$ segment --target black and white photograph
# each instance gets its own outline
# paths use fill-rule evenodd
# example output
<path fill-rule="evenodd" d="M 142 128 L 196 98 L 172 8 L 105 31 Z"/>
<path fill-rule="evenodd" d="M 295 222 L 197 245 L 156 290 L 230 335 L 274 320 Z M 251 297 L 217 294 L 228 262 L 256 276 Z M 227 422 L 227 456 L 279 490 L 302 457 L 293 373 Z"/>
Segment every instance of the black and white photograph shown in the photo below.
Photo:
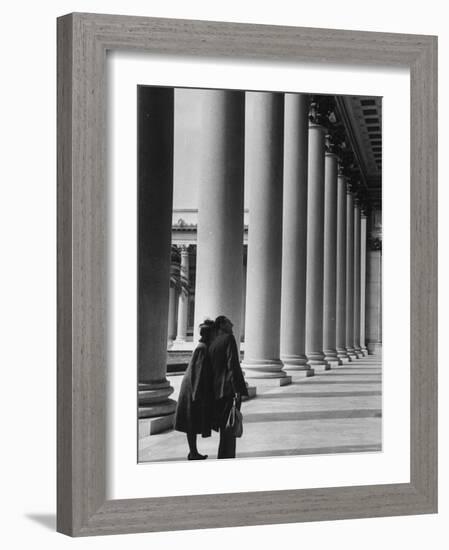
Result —
<path fill-rule="evenodd" d="M 168 0 L 162 2 L 89 0 L 34 2 L 5 2 L 2 32 L 2 214 L 1 326 L 2 346 L 2 540 L 5 548 L 62 550 L 206 550 L 276 550 L 281 546 L 312 550 L 387 550 L 399 543 L 405 550 L 446 549 L 449 506 L 448 460 L 449 370 L 438 365 L 449 326 L 449 267 L 445 235 L 449 235 L 449 166 L 447 162 L 449 113 L 443 99 L 449 96 L 449 36 L 445 3 L 435 0 L 404 4 L 381 0 L 371 5 L 355 0 L 311 2 Z"/>
<path fill-rule="evenodd" d="M 137 89 L 138 221 L 138 366 L 138 463 L 382 452 L 382 97 L 242 90 L 159 87 L 139 85 Z"/>

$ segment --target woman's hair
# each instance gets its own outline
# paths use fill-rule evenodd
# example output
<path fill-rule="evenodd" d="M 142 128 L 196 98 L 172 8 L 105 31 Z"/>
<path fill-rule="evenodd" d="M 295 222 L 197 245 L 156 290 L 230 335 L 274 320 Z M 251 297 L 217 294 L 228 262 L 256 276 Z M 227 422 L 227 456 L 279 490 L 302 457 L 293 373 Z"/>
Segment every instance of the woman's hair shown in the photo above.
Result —
<path fill-rule="evenodd" d="M 215 326 L 216 330 L 219 330 L 221 327 L 228 319 L 225 315 L 219 315 L 215 320 Z"/>
<path fill-rule="evenodd" d="M 212 339 L 214 335 L 215 329 L 215 322 L 210 319 L 206 319 L 204 322 L 199 325 L 200 332 L 200 342 L 208 344 Z"/>

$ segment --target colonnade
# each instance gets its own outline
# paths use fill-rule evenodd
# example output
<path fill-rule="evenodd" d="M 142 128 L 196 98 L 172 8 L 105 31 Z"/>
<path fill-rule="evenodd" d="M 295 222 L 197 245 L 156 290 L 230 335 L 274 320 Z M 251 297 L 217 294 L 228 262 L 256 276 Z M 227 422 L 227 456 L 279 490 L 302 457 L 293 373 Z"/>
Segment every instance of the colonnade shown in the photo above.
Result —
<path fill-rule="evenodd" d="M 317 370 L 331 368 L 367 353 L 365 343 L 366 219 L 346 177 L 325 128 L 310 105 L 309 97 L 301 94 L 207 90 L 198 90 L 194 98 L 200 105 L 202 133 L 197 156 L 190 161 L 199 163 L 199 178 L 195 307 L 195 328 L 205 317 L 228 316 L 233 322 L 237 342 L 242 331 L 243 289 L 243 196 L 246 187 L 249 213 L 243 371 L 252 384 L 289 384 L 293 373 L 311 376 Z M 166 387 L 165 364 L 167 325 L 164 321 L 165 333 L 156 342 L 159 355 L 151 355 L 140 340 L 139 380 L 147 387 Z M 163 157 L 147 168 L 156 178 L 139 178 L 139 189 L 153 186 L 156 194 L 160 192 Z M 158 239 L 168 240 L 171 212 L 152 208 L 153 222 L 159 224 Z M 146 401 L 145 417 L 154 418 L 159 414 L 170 415 L 171 404 L 167 394 L 152 403 L 153 411 Z M 178 309 L 177 340 L 185 340 L 187 313 L 181 293 Z M 164 316 L 168 317 L 169 288 L 157 296 L 157 300 L 164 303 Z M 154 308 L 148 303 L 141 314 L 144 319 L 154 316 Z M 181 269 L 188 272 L 188 254 L 181 251 Z M 164 186 L 173 188 L 169 173 L 164 172 Z M 154 334 L 139 332 L 140 338 L 154 341 Z M 148 291 L 148 283 L 139 281 L 139 305 L 143 286 Z M 146 89 L 147 101 L 151 104 L 152 90 Z M 143 229 L 139 234 L 139 242 L 149 233 Z M 144 128 L 140 136 L 147 136 L 149 130 Z M 169 255 L 169 244 L 162 254 Z M 163 277 L 162 268 L 157 277 Z"/>

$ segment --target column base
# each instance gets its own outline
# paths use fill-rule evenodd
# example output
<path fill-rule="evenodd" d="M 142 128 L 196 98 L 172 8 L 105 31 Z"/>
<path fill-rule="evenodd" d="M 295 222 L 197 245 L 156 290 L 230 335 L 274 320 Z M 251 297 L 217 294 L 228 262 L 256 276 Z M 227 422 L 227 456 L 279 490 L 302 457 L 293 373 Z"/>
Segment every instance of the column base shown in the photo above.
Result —
<path fill-rule="evenodd" d="M 382 353 L 382 342 L 373 342 L 367 344 L 368 351 L 370 355 L 381 355 Z"/>
<path fill-rule="evenodd" d="M 173 427 L 174 415 L 177 403 L 175 400 L 167 398 L 173 393 L 174 389 L 170 385 L 168 380 L 151 383 L 139 383 L 138 394 L 138 407 L 139 429 L 142 425 L 143 432 L 147 435 L 158 433 Z M 141 424 L 140 420 L 145 420 L 145 422 Z M 143 436 L 139 430 L 139 437 Z"/>
<path fill-rule="evenodd" d="M 307 365 L 312 368 L 316 371 L 330 370 L 330 365 L 325 361 L 323 352 L 315 352 L 307 353 L 306 351 L 307 359 Z"/>
<path fill-rule="evenodd" d="M 358 357 L 356 353 L 355 352 L 354 348 L 348 348 L 350 347 L 346 348 L 347 354 L 348 356 L 351 360 L 358 359 Z"/>
<path fill-rule="evenodd" d="M 281 360 L 284 366 L 284 371 L 301 371 L 307 369 L 307 357 L 304 355 L 281 355 Z"/>
<path fill-rule="evenodd" d="M 351 360 L 346 350 L 341 348 L 339 349 L 337 349 L 337 357 L 341 363 L 342 364 L 346 364 L 350 362 Z"/>
<path fill-rule="evenodd" d="M 285 375 L 284 377 L 280 378 L 253 378 L 252 380 L 256 387 L 257 388 L 270 388 L 286 386 L 292 384 L 292 376 Z"/>
<path fill-rule="evenodd" d="M 245 380 L 257 381 L 257 385 L 261 383 L 261 381 L 267 380 L 267 383 L 274 386 L 283 385 L 287 385 L 291 383 L 291 377 L 287 375 L 283 369 L 282 370 L 283 364 L 280 360 L 265 360 L 263 359 L 257 360 L 248 359 L 243 361 L 241 366 L 244 371 Z"/>
<path fill-rule="evenodd" d="M 331 366 L 329 363 L 325 362 L 321 364 L 314 364 L 314 366 L 313 367 L 315 372 L 322 372 L 331 370 Z"/>
<path fill-rule="evenodd" d="M 369 355 L 368 349 L 364 346 L 362 346 L 361 349 L 361 351 L 364 357 Z"/>
<path fill-rule="evenodd" d="M 333 350 L 324 350 L 324 354 L 325 356 L 324 358 L 326 362 L 330 367 L 331 369 L 336 367 L 341 364 L 337 354 L 337 351 L 332 349 Z"/>
<path fill-rule="evenodd" d="M 314 376 L 315 372 L 309 365 L 293 366 L 287 364 L 284 368 L 287 375 L 290 375 L 295 378 L 309 377 Z"/>
<path fill-rule="evenodd" d="M 297 379 L 305 378 L 314 376 L 315 374 L 315 370 L 309 366 L 307 364 L 303 370 L 296 370 L 291 372 L 292 378 Z M 290 370 L 287 370 L 287 373 L 290 374 Z"/>

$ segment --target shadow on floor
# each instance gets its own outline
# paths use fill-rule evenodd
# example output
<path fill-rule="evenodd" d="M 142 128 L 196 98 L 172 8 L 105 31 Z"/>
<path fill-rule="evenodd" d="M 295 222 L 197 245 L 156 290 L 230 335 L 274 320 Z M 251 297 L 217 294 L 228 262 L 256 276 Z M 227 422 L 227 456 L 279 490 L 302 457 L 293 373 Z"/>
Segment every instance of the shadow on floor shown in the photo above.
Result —
<path fill-rule="evenodd" d="M 364 444 L 360 445 L 348 445 L 321 447 L 286 449 L 277 449 L 254 451 L 240 452 L 237 446 L 237 459 L 246 458 L 264 458 L 289 456 L 323 455 L 358 453 L 366 453 L 381 452 L 382 448 L 380 444 Z M 143 464 L 147 463 L 176 462 L 189 462 L 181 457 L 170 456 L 165 458 L 159 458 L 156 460 L 144 460 L 140 462 Z M 216 457 L 209 456 L 209 460 L 216 460 Z"/>
<path fill-rule="evenodd" d="M 340 397 L 375 396 L 381 396 L 383 392 L 379 391 L 356 391 L 352 392 L 346 391 L 340 392 L 325 392 L 289 393 L 268 393 L 257 396 L 257 400 L 262 399 L 291 398 L 299 397 L 302 398 L 316 398 L 323 397 L 330 398 L 334 397 L 336 398 Z"/>
<path fill-rule="evenodd" d="M 380 445 L 350 445 L 325 447 L 309 448 L 287 449 L 280 449 L 270 450 L 267 454 L 267 451 L 247 452 L 238 452 L 237 458 L 264 457 L 275 456 L 287 456 L 304 455 L 350 453 L 371 452 L 379 452 L 382 450 Z"/>
<path fill-rule="evenodd" d="M 244 419 L 244 423 L 255 422 L 297 421 L 323 419 L 335 420 L 340 419 L 367 418 L 380 418 L 382 415 L 380 409 L 362 409 L 358 410 L 350 409 L 351 410 L 317 411 L 273 412 L 261 413 L 250 413 L 246 414 L 243 410 Z"/>
<path fill-rule="evenodd" d="M 311 385 L 335 385 L 339 384 L 343 385 L 347 384 L 348 385 L 356 385 L 375 384 L 379 384 L 382 382 L 380 378 L 377 380 L 345 380 L 347 381 L 341 380 L 329 380 L 329 377 L 324 378 L 320 379 L 313 377 L 316 379 L 312 380 L 311 378 L 300 381 L 296 381 L 292 382 L 292 385 L 306 385 L 304 384 Z"/>

